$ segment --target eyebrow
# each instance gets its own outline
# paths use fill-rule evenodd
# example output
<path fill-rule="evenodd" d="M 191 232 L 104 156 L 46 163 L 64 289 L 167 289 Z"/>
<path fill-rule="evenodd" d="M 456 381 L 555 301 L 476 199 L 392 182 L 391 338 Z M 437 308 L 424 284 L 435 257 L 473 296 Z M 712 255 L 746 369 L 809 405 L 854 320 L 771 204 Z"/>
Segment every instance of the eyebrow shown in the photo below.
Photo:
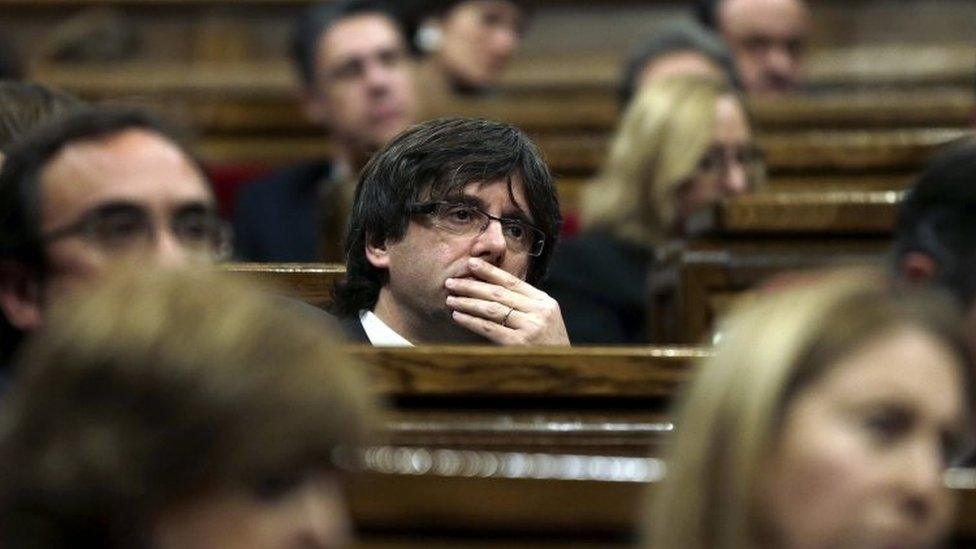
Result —
<path fill-rule="evenodd" d="M 128 200 L 113 200 L 101 204 L 81 214 L 77 219 L 79 220 L 95 216 L 104 216 L 123 213 L 139 213 L 144 214 L 147 212 L 146 208 L 139 204 Z M 207 201 L 190 200 L 179 204 L 173 211 L 173 215 L 176 216 L 194 213 L 216 213 L 216 209 L 215 205 Z"/>
<path fill-rule="evenodd" d="M 477 208 L 481 210 L 487 211 L 487 206 L 481 198 L 473 195 L 461 194 L 447 197 L 446 199 L 450 201 Z M 517 221 L 533 226 L 535 226 L 525 213 L 516 205 L 514 214 L 507 214 L 503 213 L 500 217 L 503 219 Z"/>

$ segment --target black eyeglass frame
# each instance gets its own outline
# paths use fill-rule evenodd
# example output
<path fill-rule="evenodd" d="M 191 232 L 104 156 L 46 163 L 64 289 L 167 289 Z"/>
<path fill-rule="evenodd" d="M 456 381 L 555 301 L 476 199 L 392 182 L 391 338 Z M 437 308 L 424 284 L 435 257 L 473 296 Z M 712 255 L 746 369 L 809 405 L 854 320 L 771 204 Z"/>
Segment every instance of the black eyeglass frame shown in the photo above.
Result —
<path fill-rule="evenodd" d="M 540 257 L 548 240 L 545 232 L 538 227 L 522 219 L 497 217 L 474 205 L 461 202 L 441 201 L 431 201 L 409 204 L 407 208 L 410 214 L 431 216 L 439 207 L 451 207 L 464 208 L 478 213 L 487 219 L 477 234 L 484 233 L 492 220 L 497 221 L 504 227 L 508 225 L 516 225 L 525 229 L 535 237 L 527 251 L 529 257 Z"/>
<path fill-rule="evenodd" d="M 108 217 L 110 213 L 100 207 L 85 213 L 75 221 L 67 225 L 40 236 L 40 243 L 45 246 L 62 239 L 74 236 L 78 236 L 106 250 L 111 250 L 111 246 L 105 246 L 97 236 L 97 224 Z M 214 212 L 203 212 L 210 223 L 209 239 L 210 253 L 218 260 L 225 259 L 230 256 L 232 236 L 232 231 L 229 224 L 223 220 Z M 182 232 L 174 226 L 177 219 L 170 219 L 169 224 L 170 229 L 180 242 L 186 241 L 178 235 Z"/>

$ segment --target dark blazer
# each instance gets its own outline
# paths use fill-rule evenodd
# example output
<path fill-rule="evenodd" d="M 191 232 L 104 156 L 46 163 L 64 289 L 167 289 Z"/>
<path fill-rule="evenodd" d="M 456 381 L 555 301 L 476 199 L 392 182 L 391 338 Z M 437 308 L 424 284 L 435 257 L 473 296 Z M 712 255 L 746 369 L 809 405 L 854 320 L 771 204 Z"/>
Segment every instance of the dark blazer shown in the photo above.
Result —
<path fill-rule="evenodd" d="M 238 260 L 264 262 L 309 262 L 318 260 L 320 254 L 318 239 L 321 224 L 318 213 L 321 183 L 330 179 L 333 166 L 327 161 L 319 161 L 286 169 L 263 179 L 246 184 L 240 191 L 236 200 L 233 219 L 235 256 Z"/>
<path fill-rule="evenodd" d="M 364 343 L 368 345 L 371 343 L 366 333 L 358 316 L 350 316 L 352 317 L 338 318 L 337 320 L 340 330 L 348 342 L 353 343 Z"/>
<path fill-rule="evenodd" d="M 540 286 L 559 302 L 570 340 L 574 344 L 646 344 L 650 338 L 647 309 L 649 302 L 649 276 L 654 255 L 651 249 L 625 242 L 604 233 L 588 232 L 560 243 L 555 250 L 549 270 L 549 277 Z"/>

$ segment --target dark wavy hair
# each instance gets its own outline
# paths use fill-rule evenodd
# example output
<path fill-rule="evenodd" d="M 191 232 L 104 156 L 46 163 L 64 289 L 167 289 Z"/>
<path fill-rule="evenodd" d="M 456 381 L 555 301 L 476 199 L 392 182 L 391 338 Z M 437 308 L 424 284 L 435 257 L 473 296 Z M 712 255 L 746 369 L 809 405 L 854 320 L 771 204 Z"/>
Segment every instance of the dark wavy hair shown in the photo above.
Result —
<path fill-rule="evenodd" d="M 381 288 L 386 282 L 387 272 L 372 265 L 366 258 L 365 245 L 399 241 L 404 237 L 410 218 L 407 205 L 423 199 L 444 197 L 458 193 L 469 183 L 509 179 L 509 186 L 516 176 L 522 181 L 529 210 L 535 223 L 546 234 L 546 244 L 541 256 L 531 258 L 526 281 L 535 285 L 544 277 L 558 235 L 561 218 L 557 195 L 552 176 L 537 147 L 523 132 L 513 125 L 479 119 L 450 118 L 429 121 L 411 128 L 396 138 L 370 160 L 363 170 L 356 190 L 345 248 L 347 276 L 336 288 L 332 311 L 340 316 L 350 316 L 374 306 Z"/>
<path fill-rule="evenodd" d="M 403 32 L 402 17 L 392 4 L 379 0 L 349 0 L 340 2 L 332 2 L 325 4 L 312 4 L 296 22 L 294 27 L 291 46 L 291 54 L 298 72 L 305 86 L 310 87 L 315 83 L 316 58 L 318 51 L 318 43 L 321 35 L 342 19 L 358 15 L 372 13 L 387 16 Z"/>
<path fill-rule="evenodd" d="M 950 291 L 963 307 L 970 308 L 976 300 L 976 186 L 972 185 L 976 177 L 976 141 L 966 141 L 952 146 L 934 157 L 909 191 L 901 206 L 894 240 L 893 257 L 897 265 L 908 252 L 920 252 L 932 258 L 938 266 L 938 272 L 933 283 Z"/>
<path fill-rule="evenodd" d="M 718 18 L 718 12 L 719 6 L 722 0 L 697 0 L 694 6 L 694 13 L 697 20 L 705 27 L 715 31 L 719 31 Z"/>

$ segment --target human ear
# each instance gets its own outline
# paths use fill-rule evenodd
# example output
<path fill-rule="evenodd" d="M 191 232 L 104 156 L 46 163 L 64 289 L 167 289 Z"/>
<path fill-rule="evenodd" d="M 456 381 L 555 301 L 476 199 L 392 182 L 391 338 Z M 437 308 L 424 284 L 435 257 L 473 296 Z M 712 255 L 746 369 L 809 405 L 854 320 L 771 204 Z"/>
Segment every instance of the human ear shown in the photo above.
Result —
<path fill-rule="evenodd" d="M 365 250 L 367 260 L 375 267 L 381 269 L 388 269 L 390 260 L 386 240 L 375 242 L 369 236 L 366 240 Z"/>
<path fill-rule="evenodd" d="M 916 251 L 906 252 L 899 263 L 900 276 L 912 286 L 921 286 L 927 284 L 935 278 L 939 271 L 939 267 L 935 261 L 930 255 Z"/>
<path fill-rule="evenodd" d="M 20 263 L 11 261 L 0 262 L 0 308 L 12 326 L 21 331 L 31 331 L 40 327 L 42 320 L 42 305 L 40 284 L 34 270 Z"/>

